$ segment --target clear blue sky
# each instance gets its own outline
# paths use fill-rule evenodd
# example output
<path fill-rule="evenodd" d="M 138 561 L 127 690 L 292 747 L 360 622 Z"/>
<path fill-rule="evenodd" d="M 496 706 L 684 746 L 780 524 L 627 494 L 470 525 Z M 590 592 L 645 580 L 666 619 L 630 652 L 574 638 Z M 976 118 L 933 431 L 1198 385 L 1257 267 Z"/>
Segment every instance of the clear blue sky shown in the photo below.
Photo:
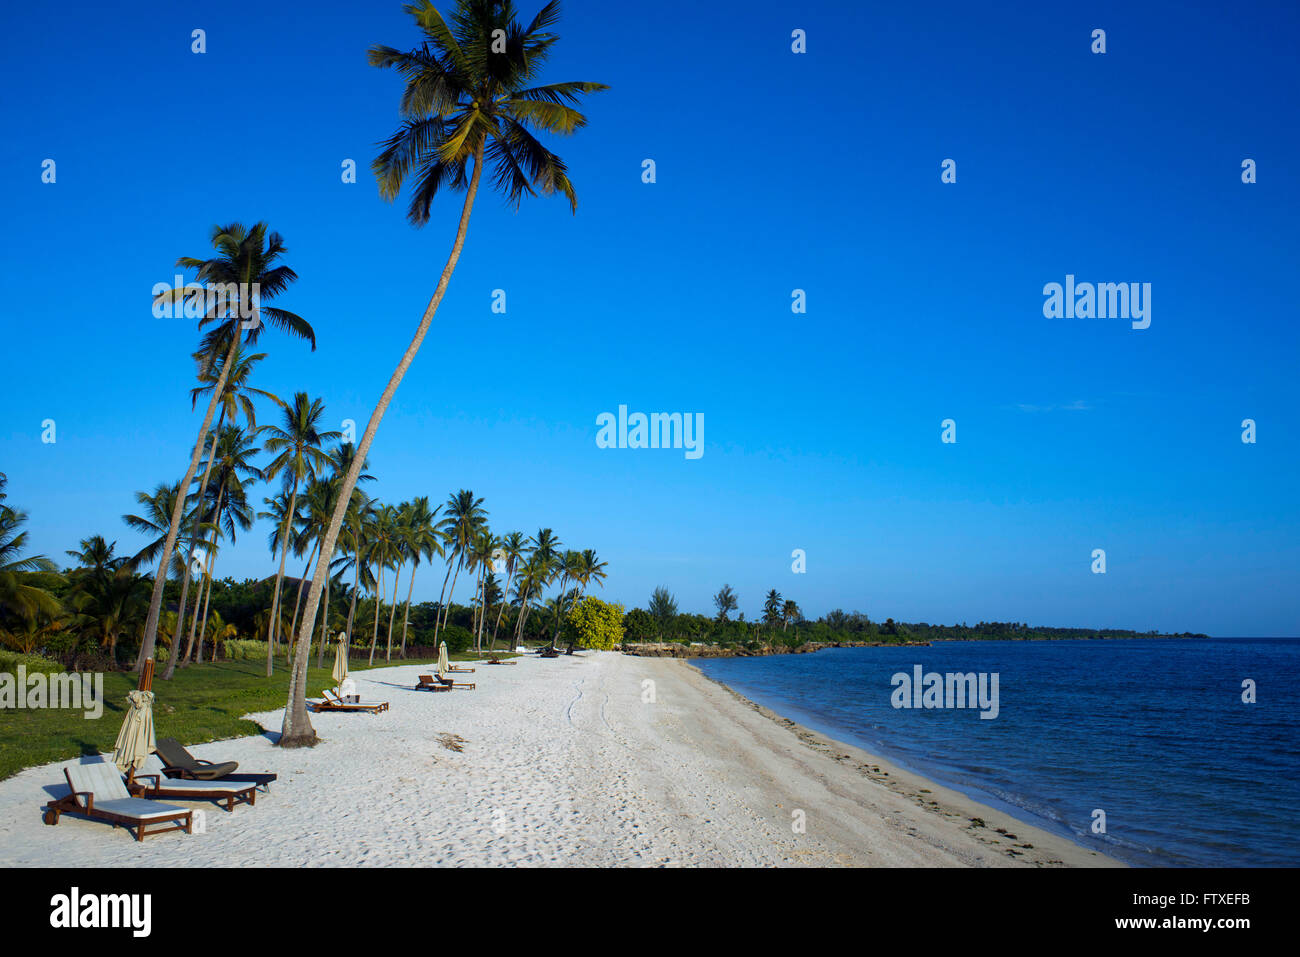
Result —
<path fill-rule="evenodd" d="M 931 623 L 988 619 L 1253 635 L 1300 633 L 1295 277 L 1300 183 L 1295 4 L 617 3 L 569 0 L 549 80 L 603 80 L 612 91 L 588 99 L 589 128 L 552 145 L 567 159 L 581 201 L 575 218 L 561 200 L 530 200 L 517 215 L 491 195 L 480 200 L 450 292 L 377 437 L 370 491 L 389 501 L 468 488 L 485 497 L 494 530 L 554 528 L 567 547 L 594 547 L 611 568 L 606 597 L 643 606 L 654 585 L 668 585 L 684 609 L 712 613 L 711 593 L 729 581 L 750 618 L 773 586 L 815 616 L 835 607 Z M 28 509 L 34 549 L 57 558 L 92 532 L 137 547 L 121 520 L 136 491 L 179 478 L 202 414 L 189 411 L 193 322 L 153 318 L 148 295 L 180 255 L 206 256 L 211 223 L 265 219 L 285 237 L 300 282 L 280 301 L 315 324 L 320 349 L 268 336 L 258 384 L 285 397 L 300 389 L 325 399 L 330 421 L 365 420 L 417 322 L 448 249 L 458 205 L 444 202 L 423 231 L 379 198 L 367 165 L 397 121 L 398 78 L 366 66 L 367 45 L 414 46 L 418 34 L 394 2 L 291 4 L 24 4 L 8 13 L 0 44 L 6 79 L 0 164 L 5 344 L 0 453 L 12 503 Z M 1082 280 L 1151 282 L 1152 324 L 1044 318 L 1042 286 L 1070 273 Z M 622 404 L 633 410 L 704 413 L 706 452 L 597 449 L 595 417 Z M 218 573 L 239 578 L 273 573 L 264 523 L 223 554 Z M 416 598 L 436 597 L 441 575 L 422 570 Z M 1258 444 L 1240 442 L 1242 418 L 1258 421 Z M 190 53 L 192 28 L 207 29 L 207 54 Z M 1107 550 L 1107 575 L 1090 573 L 1092 549 Z M 808 314 L 791 314 L 792 289 L 807 290 Z M 1258 162 L 1258 184 L 1241 183 L 1242 159 Z M 957 184 L 939 182 L 943 159 L 957 160 Z M 942 419 L 957 421 L 957 444 L 940 443 Z M 1107 30 L 1107 53 L 1090 53 L 1092 29 Z M 792 29 L 807 30 L 808 53 L 791 53 Z M 358 183 L 340 182 L 343 159 L 358 161 Z M 507 314 L 490 312 L 494 288 L 507 290 Z M 807 573 L 791 573 L 792 549 L 807 551 Z M 642 159 L 657 161 L 657 183 L 641 182 Z M 57 183 L 41 183 L 43 159 L 57 161 Z M 57 443 L 39 441 L 45 418 L 57 421 Z"/>

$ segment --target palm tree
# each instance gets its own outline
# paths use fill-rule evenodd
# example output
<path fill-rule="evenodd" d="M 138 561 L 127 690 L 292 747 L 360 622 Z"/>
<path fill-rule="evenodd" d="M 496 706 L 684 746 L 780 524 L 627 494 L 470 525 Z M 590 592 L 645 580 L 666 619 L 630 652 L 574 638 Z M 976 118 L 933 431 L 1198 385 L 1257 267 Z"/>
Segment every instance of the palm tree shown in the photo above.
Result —
<path fill-rule="evenodd" d="M 556 601 L 555 630 L 549 647 L 555 649 L 563 622 L 564 607 L 566 594 L 565 587 L 569 580 L 579 581 L 585 569 L 582 553 L 574 550 L 566 550 L 555 568 L 561 580 Z"/>
<path fill-rule="evenodd" d="M 268 481 L 283 473 L 285 485 L 290 489 L 288 506 L 281 538 L 280 562 L 274 586 L 271 617 L 268 623 L 267 648 L 267 677 L 273 673 L 273 647 L 277 639 L 280 595 L 286 560 L 291 546 L 291 530 L 296 514 L 299 485 L 329 463 L 329 457 L 320 447 L 325 441 L 339 438 L 342 433 L 335 431 L 321 431 L 320 425 L 324 415 L 324 405 L 320 399 L 312 399 L 304 392 L 297 392 L 292 403 L 283 409 L 283 427 L 266 426 L 264 448 L 269 453 L 279 453 L 264 471 Z M 307 631 L 309 645 L 311 631 Z"/>
<path fill-rule="evenodd" d="M 514 631 L 515 647 L 519 646 L 524 634 L 524 627 L 531 605 L 528 597 L 540 591 L 548 577 L 548 572 L 545 565 L 534 553 L 530 553 L 523 563 L 516 577 L 515 588 L 519 609 L 516 619 Z"/>
<path fill-rule="evenodd" d="M 484 599 L 484 584 L 491 571 L 491 564 L 499 544 L 499 539 L 493 535 L 486 525 L 482 525 L 473 532 L 467 551 L 467 566 L 469 570 L 476 572 L 476 581 L 475 594 L 473 602 L 474 616 L 472 621 L 476 652 L 481 651 L 481 634 L 488 607 Z"/>
<path fill-rule="evenodd" d="M 300 514 L 301 527 L 296 530 L 293 546 L 294 557 L 300 558 L 306 553 L 307 559 L 302 574 L 299 578 L 290 630 L 290 655 L 308 572 L 312 567 L 319 550 L 319 531 L 323 526 L 332 507 L 333 485 L 328 479 L 314 477 L 309 482 L 303 496 L 304 509 Z"/>
<path fill-rule="evenodd" d="M 386 661 L 391 661 L 392 640 L 401 570 L 409 556 L 407 545 L 410 534 L 407 524 L 409 512 L 409 502 L 401 505 L 387 508 L 387 524 L 388 538 L 386 545 L 394 571 L 393 594 L 391 605 L 386 648 Z"/>
<path fill-rule="evenodd" d="M 442 506 L 430 510 L 428 496 L 418 496 L 410 503 L 405 525 L 407 537 L 404 543 L 407 555 L 412 563 L 412 568 L 404 614 L 400 656 L 405 659 L 410 606 L 412 598 L 415 573 L 422 559 L 432 560 L 435 555 L 441 557 L 444 553 L 441 538 L 434 523 Z"/>
<path fill-rule="evenodd" d="M 495 645 L 502 615 L 509 600 L 510 587 L 513 581 L 515 572 L 521 559 L 524 555 L 526 546 L 523 532 L 513 531 L 504 536 L 501 540 L 500 549 L 500 556 L 504 563 L 504 570 L 505 590 L 498 614 L 493 628 L 490 646 L 490 650 L 495 651 Z"/>
<path fill-rule="evenodd" d="M 727 622 L 729 612 L 736 610 L 738 606 L 738 599 L 730 584 L 725 584 L 713 598 L 715 606 L 718 610 L 717 621 L 722 622 Z"/>
<path fill-rule="evenodd" d="M 57 598 L 45 589 L 27 583 L 24 579 L 25 573 L 38 571 L 56 572 L 56 565 L 44 555 L 22 556 L 27 546 L 27 531 L 21 530 L 28 517 L 26 513 L 5 504 L 7 479 L 4 473 L 0 473 L 0 614 L 11 613 L 24 622 L 33 623 L 42 615 L 52 619 L 63 610 Z"/>
<path fill-rule="evenodd" d="M 763 608 L 764 618 L 764 623 L 773 627 L 780 620 L 783 607 L 782 597 L 776 589 L 771 589 L 767 595 L 765 601 Z"/>
<path fill-rule="evenodd" d="M 152 563 L 164 546 L 172 512 L 179 494 L 179 484 L 159 483 L 151 494 L 139 490 L 134 495 L 138 504 L 142 506 L 143 515 L 127 514 L 122 516 L 124 523 L 134 530 L 151 537 L 150 541 L 128 560 L 133 568 Z M 185 521 L 190 524 L 187 515 Z"/>
<path fill-rule="evenodd" d="M 368 568 L 365 559 L 378 506 L 376 501 L 358 491 L 353 494 L 348 513 L 348 543 L 354 574 L 354 580 L 351 601 L 346 630 L 350 644 L 351 640 L 358 595 L 362 587 L 370 588 L 369 579 L 363 581 L 362 576 L 368 574 Z"/>
<path fill-rule="evenodd" d="M 80 567 L 77 571 L 96 575 L 100 575 L 115 571 L 130 560 L 115 555 L 116 542 L 108 542 L 100 535 L 93 535 L 80 541 L 80 550 L 68 550 L 65 554 L 77 560 Z"/>
<path fill-rule="evenodd" d="M 298 276 L 287 266 L 274 264 L 286 251 L 281 237 L 259 221 L 250 230 L 238 223 L 212 227 L 211 242 L 218 255 L 206 260 L 183 256 L 176 261 L 178 267 L 196 270 L 198 283 L 209 283 L 210 301 L 199 327 L 210 326 L 200 343 L 201 370 L 214 368 L 218 356 L 225 356 L 191 455 L 189 466 L 179 488 L 189 490 L 230 370 L 242 335 L 249 344 L 255 343 L 266 324 L 308 340 L 315 350 L 315 334 L 307 322 L 291 312 L 262 304 L 283 292 Z M 136 670 L 153 653 L 165 581 L 178 534 L 184 499 L 178 496 L 156 572 Z M 156 302 L 181 303 L 192 289 L 172 289 L 157 297 Z"/>
<path fill-rule="evenodd" d="M 585 549 L 581 554 L 580 566 L 581 570 L 580 581 L 584 595 L 587 588 L 594 582 L 598 587 L 602 588 L 607 575 L 606 569 L 609 563 L 600 561 L 594 549 Z"/>
<path fill-rule="evenodd" d="M 787 630 L 790 621 L 798 621 L 802 616 L 801 610 L 794 600 L 786 600 L 782 609 L 781 615 L 783 622 L 783 633 Z"/>
<path fill-rule="evenodd" d="M 394 566 L 400 557 L 398 543 L 397 518 L 396 509 L 388 504 L 379 507 L 372 528 L 372 534 L 366 554 L 368 563 L 376 567 L 375 608 L 374 623 L 368 663 L 372 664 L 377 643 L 379 617 L 381 612 L 385 569 Z"/>
<path fill-rule="evenodd" d="M 170 526 L 170 520 L 179 492 L 179 483 L 169 485 L 160 482 L 152 494 L 137 492 L 134 497 L 143 508 L 143 515 L 129 514 L 123 516 L 124 522 L 134 530 L 153 537 L 151 541 L 128 560 L 132 569 L 151 563 L 163 549 Z M 175 633 L 183 627 L 187 594 L 191 571 L 189 557 L 194 556 L 198 533 L 209 528 L 197 518 L 202 509 L 197 503 L 182 519 L 183 524 L 192 530 L 194 537 L 190 548 L 183 554 L 177 552 L 173 557 L 174 571 L 182 577 L 181 596 L 172 635 L 171 649 L 163 678 L 170 679 L 179 656 Z M 213 449 L 215 453 L 217 436 L 213 434 Z"/>
<path fill-rule="evenodd" d="M 324 514 L 331 514 L 336 503 L 344 480 L 356 455 L 356 446 L 352 443 L 342 443 L 330 452 L 331 463 L 330 494 L 329 505 Z M 326 556 L 319 559 L 327 565 L 326 585 L 321 604 L 321 626 L 317 658 L 317 667 L 323 667 L 323 657 L 328 635 L 328 624 L 332 576 L 329 569 L 337 569 L 340 576 L 350 562 L 355 564 L 354 559 L 342 556 L 332 561 Z M 347 514 L 350 523 L 357 502 L 365 500 L 360 491 L 354 490 Z M 372 481 L 375 477 L 368 472 L 369 461 L 362 464 L 358 482 Z M 355 612 L 356 582 L 354 582 L 351 610 Z M 348 619 L 347 632 L 350 639 L 353 616 L 351 612 Z M 318 546 L 324 543 L 317 530 Z M 325 528 L 328 521 L 321 521 L 319 528 Z M 354 557 L 356 541 L 352 550 Z"/>
<path fill-rule="evenodd" d="M 213 534 L 211 540 L 204 545 L 206 553 L 202 583 L 204 587 L 201 610 L 196 606 L 196 619 L 191 622 L 189 638 L 180 662 L 183 667 L 192 660 L 202 663 L 205 637 L 209 622 L 208 607 L 215 578 L 215 564 L 220 552 L 218 539 L 223 535 L 235 544 L 237 531 L 247 531 L 252 528 L 255 518 L 255 512 L 248 500 L 248 490 L 255 482 L 254 478 L 241 479 L 236 476 L 231 478 L 227 487 L 221 488 L 214 511 Z M 195 622 L 202 623 L 195 644 Z"/>
<path fill-rule="evenodd" d="M 428 0 L 406 6 L 424 36 L 420 46 L 406 53 L 382 45 L 370 49 L 371 64 L 396 70 L 406 82 L 400 108 L 403 121 L 372 165 L 385 199 L 396 199 L 409 175 L 417 180 L 407 215 L 417 225 L 428 223 L 431 204 L 439 190 L 465 191 L 454 242 L 437 284 L 411 340 L 372 412 L 358 448 L 363 459 L 369 451 L 381 419 L 423 342 L 461 255 L 485 162 L 494 165 L 493 184 L 516 209 L 526 193 L 562 194 L 576 212 L 576 195 L 563 161 L 539 142 L 531 130 L 566 135 L 585 125 L 586 119 L 574 106 L 582 95 L 606 88 L 600 84 L 579 81 L 533 86 L 558 36 L 546 31 L 558 21 L 559 0 L 548 3 L 525 28 L 518 24 L 512 3 L 457 0 L 450 27 Z M 312 746 L 317 740 L 306 710 L 307 659 L 300 653 L 295 666 L 279 744 L 288 747 Z M 346 478 L 321 551 L 331 556 L 359 470 L 356 462 Z M 311 633 L 314 610 L 324 585 L 325 563 L 320 564 L 314 577 L 303 629 Z"/>
<path fill-rule="evenodd" d="M 586 549 L 581 552 L 577 553 L 572 562 L 572 569 L 569 573 L 571 578 L 578 583 L 578 598 L 584 595 L 591 583 L 595 582 L 599 587 L 603 588 L 603 582 L 607 576 L 606 569 L 608 563 L 599 560 L 594 550 Z M 573 654 L 574 643 L 571 639 L 566 653 Z M 566 553 L 566 559 L 570 553 Z"/>
<path fill-rule="evenodd" d="M 541 528 L 532 540 L 533 549 L 530 557 L 527 580 L 522 591 L 521 614 L 517 626 L 518 634 L 516 644 L 522 639 L 524 625 L 530 607 L 528 603 L 534 590 L 539 591 L 554 578 L 554 571 L 560 555 L 559 550 L 562 543 L 550 528 Z"/>
<path fill-rule="evenodd" d="M 206 494 L 213 502 L 210 513 L 211 540 L 202 542 L 204 555 L 201 588 L 189 629 L 189 636 L 183 652 L 171 656 L 162 678 L 167 681 L 171 678 L 177 665 L 186 666 L 195 650 L 196 629 L 201 617 L 206 632 L 208 617 L 206 611 L 211 592 L 218 549 L 218 539 L 224 526 L 227 537 L 234 543 L 237 531 L 248 531 L 252 526 L 255 514 L 248 501 L 248 488 L 264 478 L 263 472 L 252 463 L 252 458 L 262 450 L 255 443 L 259 428 L 252 426 L 246 430 L 232 424 L 223 427 L 216 435 L 216 454 L 212 481 Z M 202 661 L 203 635 L 200 631 L 195 660 Z"/>
<path fill-rule="evenodd" d="M 192 409 L 196 407 L 198 399 L 205 394 L 215 394 L 228 361 L 230 367 L 219 401 L 218 419 L 212 433 L 213 439 L 198 493 L 198 500 L 204 500 L 217 450 L 218 439 L 227 423 L 234 425 L 242 411 L 251 432 L 257 432 L 254 396 L 265 397 L 283 409 L 285 403 L 272 393 L 249 386 L 248 381 L 255 365 L 267 356 L 264 352 L 247 356 L 237 345 L 233 353 L 216 358 L 209 365 L 203 352 L 194 353 L 194 358 L 199 364 L 199 385 L 191 390 Z M 189 535 L 189 546 L 186 551 L 178 611 L 178 622 L 184 623 L 191 569 L 191 560 L 198 547 L 200 529 L 192 528 Z M 169 679 L 174 671 L 176 655 L 171 654 L 164 679 Z M 143 663 L 143 643 L 139 663 Z M 191 625 L 191 647 L 194 629 Z"/>
<path fill-rule="evenodd" d="M 80 541 L 80 550 L 70 550 L 66 553 L 78 561 L 79 567 L 71 573 L 72 587 L 68 597 L 70 603 L 80 615 L 88 633 L 98 638 L 101 646 L 107 648 L 111 660 L 116 660 L 116 646 L 121 637 L 138 621 L 147 621 L 144 580 L 136 576 L 128 558 L 115 555 L 115 542 L 109 543 L 99 534 Z"/>
<path fill-rule="evenodd" d="M 445 627 L 451 602 L 459 572 L 463 566 L 474 535 L 479 526 L 486 521 L 486 510 L 482 509 L 483 498 L 475 498 L 472 491 L 463 489 L 449 498 L 443 520 L 439 527 L 444 539 L 444 543 L 451 546 L 451 552 L 448 558 L 448 573 L 451 577 L 451 591 L 446 593 L 446 576 L 444 580 L 445 604 L 441 596 L 439 611 L 441 618 L 441 627 Z M 435 618 L 434 644 L 438 642 L 439 624 Z"/>

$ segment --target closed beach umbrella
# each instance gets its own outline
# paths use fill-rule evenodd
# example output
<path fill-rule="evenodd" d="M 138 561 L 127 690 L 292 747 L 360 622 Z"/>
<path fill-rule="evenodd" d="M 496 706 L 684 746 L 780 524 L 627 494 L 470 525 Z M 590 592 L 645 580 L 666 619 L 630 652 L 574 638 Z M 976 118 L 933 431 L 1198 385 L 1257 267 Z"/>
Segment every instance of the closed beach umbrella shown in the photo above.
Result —
<path fill-rule="evenodd" d="M 136 690 L 129 691 L 127 696 L 128 706 L 127 713 L 116 741 L 113 761 L 120 770 L 132 775 L 135 770 L 143 766 L 148 755 L 156 750 L 154 724 L 152 712 L 154 697 L 152 691 Z"/>
<path fill-rule="evenodd" d="M 444 675 L 449 669 L 447 649 L 445 641 L 440 643 L 437 670 L 439 676 Z"/>
<path fill-rule="evenodd" d="M 342 682 L 348 676 L 347 660 L 346 635 L 340 631 L 338 638 L 335 660 L 332 675 L 337 687 L 341 687 Z"/>

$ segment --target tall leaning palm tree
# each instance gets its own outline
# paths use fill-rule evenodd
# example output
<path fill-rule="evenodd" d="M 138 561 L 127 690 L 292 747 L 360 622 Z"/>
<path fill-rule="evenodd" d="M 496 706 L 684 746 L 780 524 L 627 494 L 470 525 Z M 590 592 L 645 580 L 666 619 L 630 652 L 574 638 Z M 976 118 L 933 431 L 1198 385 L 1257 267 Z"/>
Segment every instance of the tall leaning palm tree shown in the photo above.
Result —
<path fill-rule="evenodd" d="M 268 481 L 281 474 L 290 496 L 281 537 L 280 560 L 275 582 L 270 618 L 268 622 L 267 677 L 273 674 L 273 649 L 280 626 L 279 604 L 286 560 L 292 543 L 299 487 L 304 482 L 312 478 L 330 462 L 329 456 L 321 447 L 326 441 L 341 437 L 341 432 L 321 430 L 320 426 L 324 416 L 324 405 L 320 399 L 311 399 L 305 392 L 299 392 L 283 411 L 283 426 L 265 426 L 264 450 L 276 456 L 265 470 Z M 309 645 L 311 632 L 309 628 L 307 635 Z"/>
<path fill-rule="evenodd" d="M 505 195 L 508 204 L 517 209 L 525 194 L 561 194 L 576 212 L 576 194 L 563 161 L 538 141 L 535 132 L 569 135 L 587 123 L 576 107 L 582 95 L 606 88 L 601 84 L 582 81 L 537 85 L 538 76 L 559 37 L 548 31 L 559 19 L 559 0 L 546 4 L 527 26 L 520 26 L 512 1 L 457 0 L 449 24 L 427 0 L 406 6 L 422 34 L 420 46 L 406 52 L 378 45 L 368 53 L 373 66 L 395 69 L 405 82 L 400 104 L 401 123 L 372 165 L 383 197 L 393 200 L 411 176 L 416 181 L 407 216 L 416 226 L 428 223 L 432 202 L 440 191 L 465 191 L 453 245 L 436 286 L 412 338 L 372 412 L 358 448 L 360 460 L 368 454 L 381 419 L 422 344 L 461 255 L 484 166 L 493 164 L 492 186 Z M 286 747 L 312 746 L 317 740 L 306 709 L 307 644 L 300 642 L 279 744 Z M 322 546 L 322 555 L 331 556 L 360 467 L 355 462 L 346 479 Z M 301 628 L 310 635 L 328 564 L 318 563 Z"/>
<path fill-rule="evenodd" d="M 238 223 L 212 227 L 211 242 L 218 255 L 206 260 L 181 256 L 175 266 L 196 270 L 198 283 L 208 283 L 208 290 L 199 289 L 204 307 L 199 329 L 208 328 L 200 343 L 201 371 L 224 358 L 180 488 L 188 491 L 193 479 L 242 336 L 250 344 L 255 343 L 267 325 L 308 340 L 315 350 L 315 335 L 310 325 L 296 314 L 263 303 L 281 294 L 298 277 L 288 266 L 275 264 L 286 251 L 282 238 L 261 221 L 249 229 Z M 157 568 L 136 668 L 153 655 L 165 582 L 178 535 L 185 496 L 178 496 Z M 182 303 L 188 295 L 194 301 L 193 289 L 171 289 L 156 297 L 155 303 Z"/>

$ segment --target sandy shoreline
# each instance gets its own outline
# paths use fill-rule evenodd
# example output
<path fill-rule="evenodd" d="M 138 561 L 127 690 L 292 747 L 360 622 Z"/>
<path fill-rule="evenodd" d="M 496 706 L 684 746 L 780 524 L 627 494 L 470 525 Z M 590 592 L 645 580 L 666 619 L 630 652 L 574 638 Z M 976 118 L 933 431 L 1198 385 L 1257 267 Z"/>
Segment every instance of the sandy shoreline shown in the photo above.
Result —
<path fill-rule="evenodd" d="M 435 694 L 409 691 L 424 666 L 398 666 L 355 674 L 363 698 L 390 701 L 390 710 L 380 715 L 314 714 L 313 723 L 326 742 L 313 750 L 280 751 L 263 735 L 192 747 L 199 758 L 240 761 L 241 770 L 275 770 L 281 777 L 255 805 L 226 813 L 210 804 L 175 802 L 206 810 L 205 834 L 163 834 L 140 843 L 104 824 L 66 816 L 53 828 L 41 824 L 39 805 L 65 790 L 60 763 L 24 771 L 0 783 L 0 866 L 515 865 L 676 866 L 1117 866 L 1117 862 L 777 716 L 711 680 L 681 660 L 589 653 L 549 660 L 526 658 L 513 667 L 477 666 L 477 690 Z M 251 715 L 264 728 L 279 729 L 281 711 Z"/>

